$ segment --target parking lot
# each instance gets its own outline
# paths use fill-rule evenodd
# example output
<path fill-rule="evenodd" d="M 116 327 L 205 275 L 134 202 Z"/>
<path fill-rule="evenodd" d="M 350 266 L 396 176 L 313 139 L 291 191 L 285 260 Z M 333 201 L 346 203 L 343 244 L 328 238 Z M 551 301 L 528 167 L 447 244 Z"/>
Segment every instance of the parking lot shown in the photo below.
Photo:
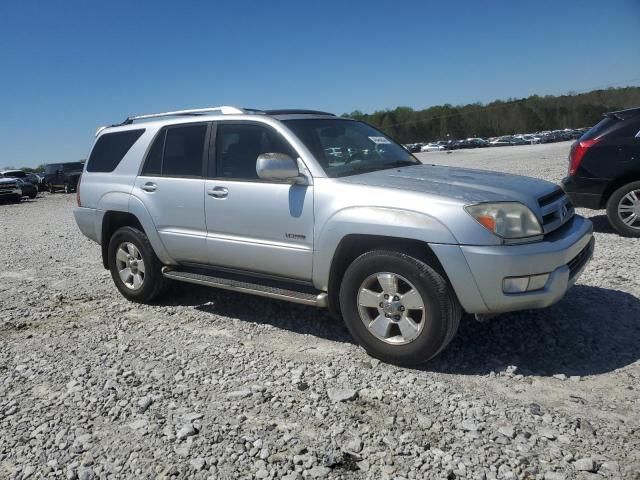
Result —
<path fill-rule="evenodd" d="M 51 475 L 66 478 L 384 478 L 555 479 L 640 478 L 640 247 L 637 239 L 621 238 L 610 229 L 603 212 L 579 211 L 594 221 L 597 252 L 578 282 L 561 303 L 544 310 L 505 314 L 482 324 L 466 316 L 454 341 L 437 359 L 419 369 L 398 368 L 370 359 L 351 339 L 345 327 L 323 310 L 189 285 L 176 285 L 164 302 L 150 307 L 127 302 L 116 290 L 100 259 L 100 247 L 81 235 L 72 217 L 75 195 L 45 193 L 16 205 L 0 205 L 0 438 L 0 478 L 26 478 Z M 559 182 L 566 170 L 569 142 L 416 154 L 423 162 L 504 171 Z"/>

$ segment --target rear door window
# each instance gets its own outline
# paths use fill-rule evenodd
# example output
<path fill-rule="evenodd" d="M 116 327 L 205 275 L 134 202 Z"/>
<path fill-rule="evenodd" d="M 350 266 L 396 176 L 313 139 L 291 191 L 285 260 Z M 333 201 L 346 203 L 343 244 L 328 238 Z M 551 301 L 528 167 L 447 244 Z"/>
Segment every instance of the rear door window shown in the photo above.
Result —
<path fill-rule="evenodd" d="M 88 161 L 87 172 L 112 172 L 120 162 L 133 145 L 140 137 L 144 133 L 145 129 L 139 129 L 135 130 L 130 130 L 103 134 L 98 140 L 92 151 Z M 74 165 L 65 166 L 65 170 L 70 170 L 72 166 L 76 167 L 79 165 Z M 82 168 L 80 163 L 80 170 Z"/>
<path fill-rule="evenodd" d="M 204 124 L 178 126 L 165 128 L 158 134 L 148 154 L 141 175 L 150 176 L 199 177 L 203 175 L 204 148 L 208 125 Z"/>

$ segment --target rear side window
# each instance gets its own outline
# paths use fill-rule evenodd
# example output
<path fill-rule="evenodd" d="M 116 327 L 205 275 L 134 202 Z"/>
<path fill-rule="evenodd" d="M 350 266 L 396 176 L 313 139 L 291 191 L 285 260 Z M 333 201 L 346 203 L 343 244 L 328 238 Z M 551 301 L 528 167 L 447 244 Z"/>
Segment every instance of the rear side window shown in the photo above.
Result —
<path fill-rule="evenodd" d="M 144 129 L 137 129 L 120 132 L 108 133 L 102 135 L 98 140 L 92 151 L 88 161 L 87 172 L 112 172 L 117 166 L 129 150 L 145 131 Z"/>
<path fill-rule="evenodd" d="M 207 129 L 207 124 L 172 127 L 162 130 L 155 140 L 148 154 L 142 173 L 147 176 L 156 176 L 201 177 L 203 173 L 204 148 Z"/>

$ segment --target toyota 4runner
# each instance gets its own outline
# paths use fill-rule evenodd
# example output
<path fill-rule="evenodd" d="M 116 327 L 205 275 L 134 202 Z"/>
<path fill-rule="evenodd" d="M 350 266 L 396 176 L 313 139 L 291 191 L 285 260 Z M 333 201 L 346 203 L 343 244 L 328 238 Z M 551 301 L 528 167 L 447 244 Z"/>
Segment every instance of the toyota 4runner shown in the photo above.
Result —
<path fill-rule="evenodd" d="M 591 257 L 594 246 L 591 222 L 576 214 L 561 188 L 545 181 L 500 173 L 422 164 L 387 135 L 364 123 L 322 112 L 298 110 L 258 111 L 227 106 L 129 117 L 121 124 L 99 129 L 79 184 L 75 217 L 81 232 L 101 245 L 103 262 L 121 294 L 133 301 L 150 302 L 165 292 L 169 280 L 188 282 L 323 307 L 342 317 L 353 336 L 373 356 L 397 364 L 413 364 L 428 360 L 440 352 L 453 338 L 463 311 L 482 318 L 503 312 L 546 307 L 559 301 L 576 280 Z"/>

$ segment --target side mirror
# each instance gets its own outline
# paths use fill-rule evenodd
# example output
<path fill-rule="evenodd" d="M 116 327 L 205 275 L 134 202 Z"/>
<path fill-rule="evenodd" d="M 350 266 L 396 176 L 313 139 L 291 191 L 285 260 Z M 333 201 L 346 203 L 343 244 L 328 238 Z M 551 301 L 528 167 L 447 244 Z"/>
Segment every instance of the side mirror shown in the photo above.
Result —
<path fill-rule="evenodd" d="M 304 178 L 301 175 L 296 161 L 287 154 L 277 153 L 265 153 L 258 156 L 256 164 L 256 170 L 258 177 L 265 180 L 280 181 L 290 181 L 294 183 L 298 183 Z"/>

